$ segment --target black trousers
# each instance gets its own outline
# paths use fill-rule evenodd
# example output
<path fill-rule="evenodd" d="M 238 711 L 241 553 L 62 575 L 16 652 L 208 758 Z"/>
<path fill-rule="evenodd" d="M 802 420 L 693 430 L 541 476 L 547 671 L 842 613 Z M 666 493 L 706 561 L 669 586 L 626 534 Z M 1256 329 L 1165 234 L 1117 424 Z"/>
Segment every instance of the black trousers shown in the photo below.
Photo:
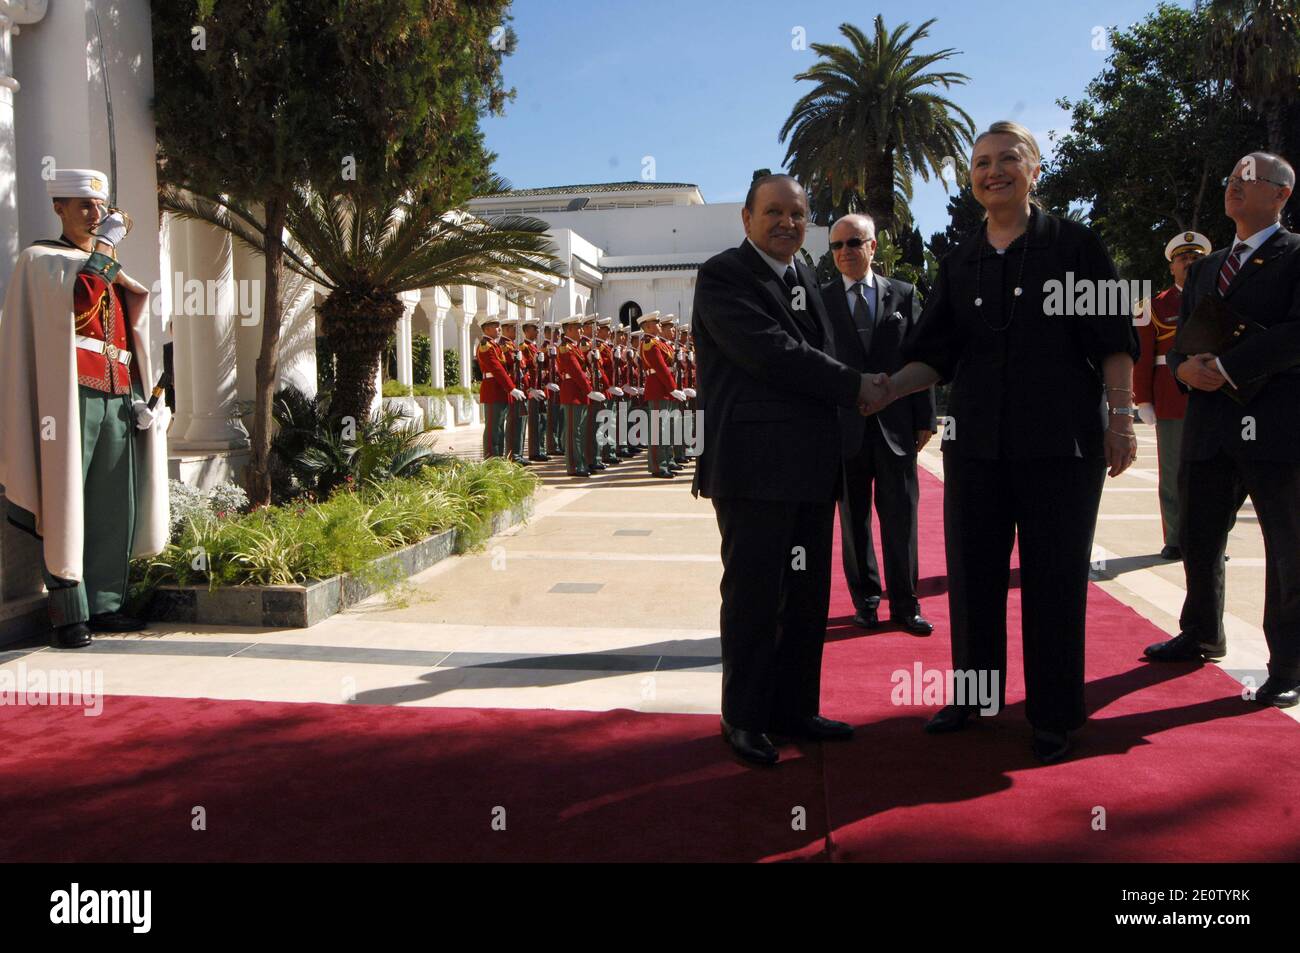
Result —
<path fill-rule="evenodd" d="M 819 712 L 821 660 L 829 607 L 834 500 L 812 503 L 739 499 L 713 499 L 722 541 L 723 575 L 721 585 L 722 716 L 733 727 L 759 731 L 771 730 Z"/>
<path fill-rule="evenodd" d="M 1035 727 L 1051 731 L 1071 731 L 1084 724 L 1084 656 L 1086 600 L 1094 530 L 1106 469 L 1102 459 L 1052 458 L 1021 461 L 969 459 L 945 451 L 945 526 L 954 670 L 997 673 L 1001 707 L 1005 700 L 1007 628 L 1006 616 L 1011 549 L 1018 533 L 1022 606 L 1022 635 L 1028 719 Z"/>
<path fill-rule="evenodd" d="M 1300 679 L 1300 463 L 1284 461 L 1253 461 L 1221 453 L 1207 460 L 1183 460 L 1179 468 L 1179 489 L 1183 516 L 1180 533 L 1187 592 L 1180 618 L 1181 631 L 1197 638 L 1205 646 L 1221 649 L 1227 646 L 1223 623 L 1225 591 L 1224 555 L 1228 534 L 1247 495 L 1253 502 L 1265 545 L 1266 581 L 1263 627 L 1270 652 L 1269 674 L 1282 679 Z"/>
<path fill-rule="evenodd" d="M 882 595 L 881 579 L 874 550 L 871 525 L 873 495 L 881 534 L 886 584 L 888 588 L 891 617 L 910 617 L 920 609 L 916 592 L 918 574 L 917 512 L 919 493 L 916 455 L 898 456 L 888 444 L 875 418 L 867 418 L 861 451 L 844 462 L 844 488 L 839 503 L 844 574 L 858 612 L 878 606 Z"/>

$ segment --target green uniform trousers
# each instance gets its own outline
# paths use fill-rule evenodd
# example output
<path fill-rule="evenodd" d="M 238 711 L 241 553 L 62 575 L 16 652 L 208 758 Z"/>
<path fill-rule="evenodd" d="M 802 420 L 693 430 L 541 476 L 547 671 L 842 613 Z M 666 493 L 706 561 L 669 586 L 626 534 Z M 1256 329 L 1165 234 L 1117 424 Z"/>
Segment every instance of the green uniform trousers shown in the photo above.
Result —
<path fill-rule="evenodd" d="M 586 443 L 589 407 L 585 405 L 563 404 L 566 470 L 569 475 L 586 474 L 590 472 Z"/>
<path fill-rule="evenodd" d="M 506 439 L 508 406 L 503 402 L 482 402 L 481 406 L 484 417 L 483 444 L 483 458 L 504 456 L 506 452 Z"/>
<path fill-rule="evenodd" d="M 1180 516 L 1181 508 L 1178 487 L 1178 478 L 1184 420 L 1180 419 L 1156 420 L 1158 470 L 1158 492 L 1162 519 L 1164 545 L 1179 547 Z"/>
<path fill-rule="evenodd" d="M 648 449 L 647 458 L 648 472 L 652 474 L 672 475 L 668 462 L 673 458 L 671 409 L 678 402 L 670 399 L 646 401 L 646 406 L 648 419 L 647 436 Z"/>
<path fill-rule="evenodd" d="M 131 394 L 113 396 L 81 385 L 78 396 L 81 422 L 81 451 L 84 494 L 84 515 L 83 580 L 79 582 L 52 577 L 42 562 L 43 575 L 49 592 L 49 616 L 53 627 L 87 621 L 90 615 L 120 611 L 127 591 L 130 556 L 135 528 L 135 459 L 133 402 L 139 398 Z"/>

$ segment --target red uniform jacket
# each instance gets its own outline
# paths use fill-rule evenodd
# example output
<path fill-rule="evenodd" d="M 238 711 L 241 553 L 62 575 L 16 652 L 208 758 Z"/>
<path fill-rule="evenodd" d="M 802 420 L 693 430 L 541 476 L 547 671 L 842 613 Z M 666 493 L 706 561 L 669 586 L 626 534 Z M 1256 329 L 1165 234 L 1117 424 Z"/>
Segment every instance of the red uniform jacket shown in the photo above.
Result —
<path fill-rule="evenodd" d="M 1182 294 L 1177 286 L 1172 286 L 1153 298 L 1151 303 L 1152 319 L 1149 323 L 1136 327 L 1142 351 L 1134 369 L 1134 399 L 1136 404 L 1153 403 L 1157 419 L 1183 419 L 1189 396 L 1180 390 L 1170 369 L 1164 361 L 1166 355 L 1173 347 Z"/>
<path fill-rule="evenodd" d="M 609 389 L 618 385 L 613 350 L 611 345 L 607 343 L 600 343 L 600 353 L 603 393 Z"/>
<path fill-rule="evenodd" d="M 516 385 L 503 364 L 503 351 L 490 339 L 485 338 L 480 342 L 477 352 L 478 363 L 483 375 L 483 379 L 480 391 L 480 403 L 508 403 L 510 393 Z"/>
<path fill-rule="evenodd" d="M 671 347 L 665 342 L 656 338 L 650 338 L 643 341 L 641 353 L 645 377 L 645 399 L 649 401 L 671 399 L 671 391 L 677 389 L 677 383 L 668 362 L 673 358 Z"/>
<path fill-rule="evenodd" d="M 114 395 L 128 393 L 131 389 L 131 363 L 122 363 L 116 353 L 129 354 L 130 348 L 125 309 L 116 288 L 99 275 L 83 273 L 77 277 L 74 293 L 75 331 L 76 336 L 110 342 L 115 351 L 103 353 L 80 347 L 75 348 L 78 383 Z"/>
<path fill-rule="evenodd" d="M 555 369 L 560 378 L 559 383 L 561 388 L 559 397 L 561 404 L 576 405 L 585 405 L 589 402 L 588 395 L 592 389 L 590 382 L 585 372 L 580 347 L 571 342 L 565 342 L 558 347 Z"/>

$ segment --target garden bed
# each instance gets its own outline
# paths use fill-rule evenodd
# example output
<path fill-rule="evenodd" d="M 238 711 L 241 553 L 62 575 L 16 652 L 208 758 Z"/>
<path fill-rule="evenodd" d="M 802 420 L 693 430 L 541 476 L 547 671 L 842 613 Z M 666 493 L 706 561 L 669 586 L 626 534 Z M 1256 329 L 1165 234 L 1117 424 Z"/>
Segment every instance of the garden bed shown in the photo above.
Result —
<path fill-rule="evenodd" d="M 147 612 L 151 620 L 202 624 L 299 628 L 310 627 L 366 598 L 396 579 L 411 577 L 463 549 L 464 534 L 455 527 L 372 560 L 366 573 L 344 573 L 298 585 L 245 585 L 209 587 L 205 585 L 161 585 L 156 588 Z M 531 500 L 491 517 L 490 535 L 496 534 L 525 519 L 532 510 Z"/>

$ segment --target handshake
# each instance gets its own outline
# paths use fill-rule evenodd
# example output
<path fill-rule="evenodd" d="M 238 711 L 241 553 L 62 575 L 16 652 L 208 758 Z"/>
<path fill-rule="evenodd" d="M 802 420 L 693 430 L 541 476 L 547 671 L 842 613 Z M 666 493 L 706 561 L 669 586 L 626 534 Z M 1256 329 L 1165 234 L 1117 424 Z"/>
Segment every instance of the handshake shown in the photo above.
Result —
<path fill-rule="evenodd" d="M 865 416 L 877 413 L 899 396 L 894 390 L 889 374 L 883 373 L 863 374 L 861 380 L 857 400 L 857 406 L 860 413 Z"/>

